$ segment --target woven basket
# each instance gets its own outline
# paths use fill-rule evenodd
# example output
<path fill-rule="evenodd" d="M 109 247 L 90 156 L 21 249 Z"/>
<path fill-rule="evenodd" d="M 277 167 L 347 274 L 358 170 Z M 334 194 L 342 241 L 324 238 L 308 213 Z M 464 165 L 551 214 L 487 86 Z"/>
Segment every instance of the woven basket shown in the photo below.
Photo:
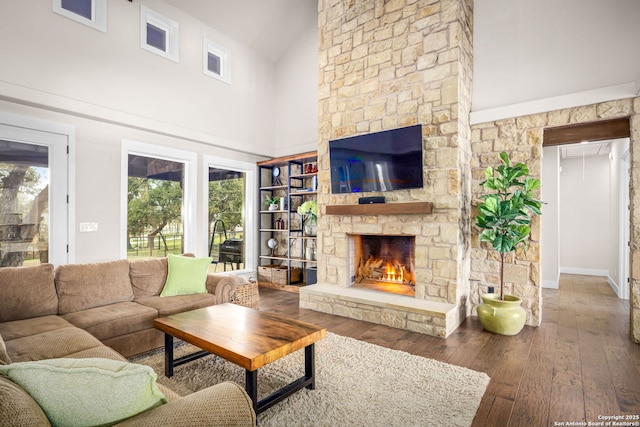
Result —
<path fill-rule="evenodd" d="M 232 300 L 233 303 L 257 310 L 259 309 L 259 296 L 258 283 L 248 283 L 246 284 L 237 286 L 235 295 Z"/>

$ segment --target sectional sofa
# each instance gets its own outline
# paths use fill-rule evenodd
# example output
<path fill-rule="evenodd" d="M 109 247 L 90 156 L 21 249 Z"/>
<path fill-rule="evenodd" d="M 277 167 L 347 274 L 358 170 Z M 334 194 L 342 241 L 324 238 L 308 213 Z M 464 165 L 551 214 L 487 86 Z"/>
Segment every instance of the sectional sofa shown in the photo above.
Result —
<path fill-rule="evenodd" d="M 208 274 L 206 280 L 206 292 L 186 295 L 160 296 L 167 277 L 167 258 L 159 258 L 135 261 L 121 260 L 101 263 L 61 265 L 55 268 L 50 263 L 36 266 L 0 268 L 0 365 L 19 367 L 21 362 L 89 358 L 101 362 L 108 359 L 126 363 L 128 357 L 163 346 L 164 335 L 153 328 L 153 320 L 158 317 L 221 303 L 232 301 L 237 286 L 248 283 L 245 279 L 238 276 Z M 180 397 L 170 390 L 158 385 L 168 402 L 126 419 L 116 425 L 154 426 L 161 425 L 226 425 L 249 426 L 255 425 L 255 417 L 250 400 L 242 388 L 235 383 L 222 383 L 185 397 Z M 6 376 L 0 375 L 0 418 L 3 426 L 50 426 L 47 415 L 25 390 Z M 51 393 L 58 393 L 56 385 L 51 383 Z"/>

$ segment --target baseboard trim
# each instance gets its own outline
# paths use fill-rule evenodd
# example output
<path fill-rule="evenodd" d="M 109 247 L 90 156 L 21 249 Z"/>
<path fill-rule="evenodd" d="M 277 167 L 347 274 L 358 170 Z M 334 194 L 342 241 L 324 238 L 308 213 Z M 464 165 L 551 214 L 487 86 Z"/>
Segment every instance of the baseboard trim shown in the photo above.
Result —
<path fill-rule="evenodd" d="M 607 281 L 610 286 L 619 298 L 621 294 L 621 290 L 619 286 L 615 281 L 614 279 L 609 276 L 607 277 Z"/>
<path fill-rule="evenodd" d="M 542 283 L 542 288 L 551 289 L 559 289 L 559 282 L 556 280 L 543 280 Z"/>
<path fill-rule="evenodd" d="M 594 276 L 609 277 L 609 271 L 600 269 L 589 269 L 569 267 L 560 267 L 560 273 L 571 274 L 581 275 Z"/>

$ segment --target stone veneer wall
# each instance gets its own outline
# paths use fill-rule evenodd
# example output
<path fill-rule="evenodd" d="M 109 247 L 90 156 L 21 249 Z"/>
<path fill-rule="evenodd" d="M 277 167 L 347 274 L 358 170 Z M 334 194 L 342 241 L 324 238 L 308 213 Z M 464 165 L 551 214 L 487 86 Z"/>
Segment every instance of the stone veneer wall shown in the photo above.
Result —
<path fill-rule="evenodd" d="M 622 117 L 631 116 L 631 194 L 631 262 L 630 266 L 631 298 L 631 329 L 634 340 L 640 342 L 640 148 L 640 98 L 621 100 L 478 124 L 472 126 L 472 192 L 475 201 L 483 192 L 479 184 L 484 178 L 484 168 L 499 164 L 499 152 L 504 151 L 509 152 L 512 160 L 526 162 L 533 176 L 540 177 L 542 158 L 543 128 Z M 541 312 L 540 235 L 540 218 L 535 219 L 532 229 L 532 241 L 526 254 L 520 250 L 515 259 L 511 255 L 505 268 L 506 292 L 523 298 L 528 315 L 528 324 L 539 325 L 541 321 Z M 474 228 L 472 235 L 471 289 L 471 301 L 474 308 L 479 304 L 479 294 L 486 291 L 487 286 L 499 284 L 499 255 L 478 242 L 478 230 Z"/>
<path fill-rule="evenodd" d="M 416 236 L 416 298 L 462 305 L 467 310 L 469 255 L 470 175 L 470 131 L 468 122 L 471 94 L 472 0 L 319 0 L 319 133 L 318 156 L 319 167 L 318 282 L 343 286 L 350 286 L 348 234 L 407 234 Z M 425 172 L 425 188 L 381 193 L 389 202 L 434 201 L 434 213 L 429 215 L 334 216 L 326 215 L 326 204 L 357 204 L 358 194 L 330 195 L 328 140 L 422 123 Z"/>

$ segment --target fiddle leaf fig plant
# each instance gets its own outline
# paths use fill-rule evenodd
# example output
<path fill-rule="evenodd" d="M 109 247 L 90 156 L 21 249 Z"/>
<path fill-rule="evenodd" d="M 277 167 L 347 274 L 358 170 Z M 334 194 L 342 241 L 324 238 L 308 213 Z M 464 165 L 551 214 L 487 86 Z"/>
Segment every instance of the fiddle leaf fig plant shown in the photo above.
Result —
<path fill-rule="evenodd" d="M 488 166 L 485 171 L 485 180 L 479 184 L 491 193 L 481 196 L 481 202 L 477 206 L 479 214 L 475 217 L 476 226 L 483 230 L 479 236 L 479 241 L 490 243 L 493 248 L 501 254 L 500 278 L 500 299 L 504 301 L 504 266 L 506 253 L 515 251 L 520 245 L 526 250 L 531 230 L 531 222 L 534 215 L 541 215 L 541 201 L 534 198 L 534 192 L 542 186 L 540 180 L 529 176 L 529 168 L 523 163 L 512 164 L 507 153 L 503 152 L 499 154 L 503 164 L 495 168 Z"/>

